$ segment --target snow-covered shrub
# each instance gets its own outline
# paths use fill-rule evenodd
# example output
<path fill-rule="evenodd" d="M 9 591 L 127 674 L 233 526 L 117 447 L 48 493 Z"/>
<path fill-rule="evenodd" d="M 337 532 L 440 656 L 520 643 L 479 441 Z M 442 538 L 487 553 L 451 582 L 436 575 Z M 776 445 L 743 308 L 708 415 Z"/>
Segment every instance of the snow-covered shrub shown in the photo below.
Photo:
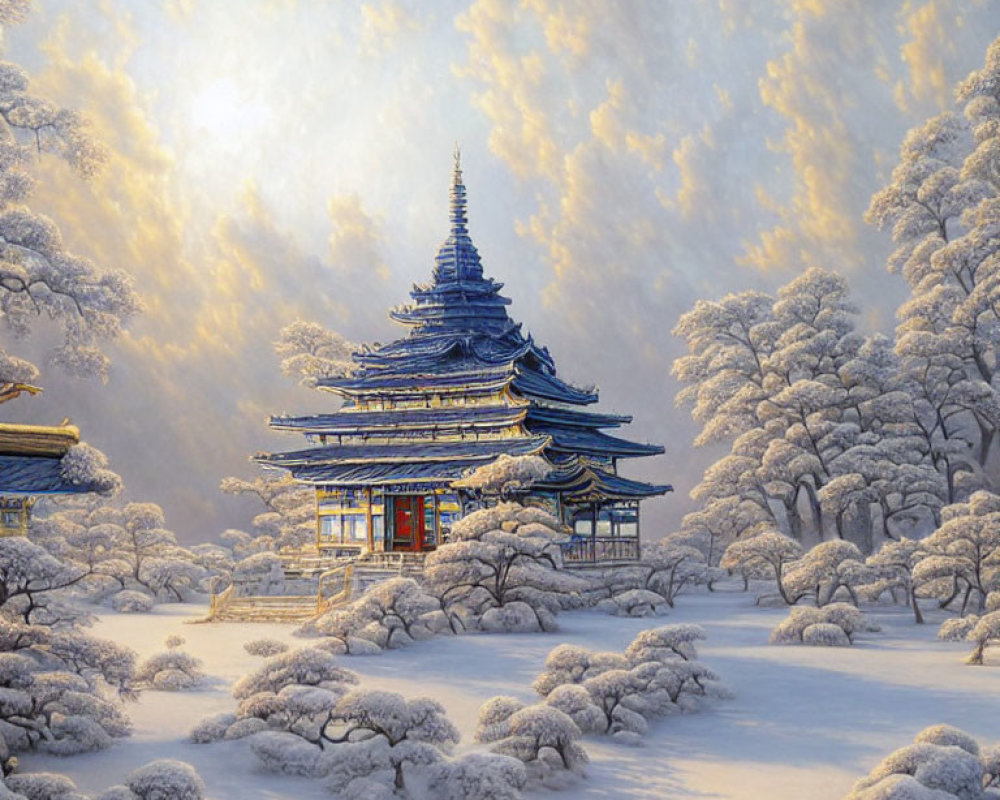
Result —
<path fill-rule="evenodd" d="M 524 630 L 526 625 L 537 631 L 554 630 L 554 615 L 561 609 L 580 605 L 588 582 L 563 570 L 560 545 L 569 540 L 569 535 L 556 519 L 540 509 L 523 507 L 513 502 L 474 511 L 454 525 L 451 542 L 440 547 L 426 558 L 423 586 L 436 600 L 452 630 L 458 631 L 466 624 L 478 624 L 485 618 L 490 631 L 508 630 L 508 623 L 516 630 Z M 521 605 L 518 611 L 503 613 L 504 606 L 520 602 L 533 611 L 534 621 L 526 619 Z M 500 609 L 485 617 L 493 609 Z"/>
<path fill-rule="evenodd" d="M 971 614 L 967 616 L 948 619 L 943 622 L 939 628 L 937 635 L 939 639 L 950 641 L 960 641 L 965 640 L 967 636 L 978 623 L 981 618 L 977 615 Z"/>
<path fill-rule="evenodd" d="M 261 719 L 254 717 L 246 717 L 238 719 L 226 728 L 223 739 L 228 740 L 233 740 L 246 738 L 269 728 L 268 723 Z"/>
<path fill-rule="evenodd" d="M 661 594 L 643 589 L 631 589 L 599 601 L 597 605 L 597 609 L 616 616 L 646 617 L 663 613 L 667 602 Z"/>
<path fill-rule="evenodd" d="M 982 749 L 974 739 L 958 729 L 945 725 L 938 725 L 926 729 L 917 735 L 914 743 L 893 752 L 872 770 L 868 776 L 857 782 L 845 800 L 957 800 L 985 800 L 996 796 L 1000 783 L 998 752 L 996 748 Z"/>
<path fill-rule="evenodd" d="M 278 640 L 264 638 L 251 641 L 244 644 L 244 649 L 248 654 L 263 657 L 269 657 L 289 651 L 289 646 L 285 643 Z"/>
<path fill-rule="evenodd" d="M 527 772 L 522 762 L 512 757 L 493 753 L 470 753 L 458 759 L 442 763 L 434 769 L 428 788 L 435 800 L 521 800 L 521 791 L 527 783 Z"/>
<path fill-rule="evenodd" d="M 175 649 L 181 647 L 186 641 L 181 635 L 173 634 L 165 638 L 164 645 L 169 649 Z"/>
<path fill-rule="evenodd" d="M 193 688 L 201 684 L 205 676 L 201 669 L 201 660 L 177 649 L 172 649 L 151 656 L 139 665 L 135 677 L 137 685 L 164 691 L 179 691 Z"/>
<path fill-rule="evenodd" d="M 840 626 L 827 622 L 811 624 L 802 631 L 802 644 L 814 646 L 849 646 L 851 643 L 846 634 Z"/>
<path fill-rule="evenodd" d="M 114 610 L 120 613 L 146 613 L 152 610 L 154 604 L 154 600 L 150 595 L 134 590 L 121 590 L 114 595 L 111 600 L 111 605 Z"/>
<path fill-rule="evenodd" d="M 264 731 L 253 736 L 250 740 L 251 749 L 266 770 L 273 772 L 310 777 L 321 777 L 328 773 L 329 767 L 323 757 L 323 752 L 320 748 L 297 735 L 282 731 Z"/>
<path fill-rule="evenodd" d="M 77 790 L 75 783 L 64 775 L 53 773 L 28 773 L 20 774 L 16 773 L 5 777 L 6 788 L 27 800 L 86 800 L 85 796 Z"/>
<path fill-rule="evenodd" d="M 205 800 L 205 786 L 195 769 L 187 763 L 171 759 L 162 759 L 154 761 L 131 772 L 125 778 L 124 783 L 138 800 Z"/>
<path fill-rule="evenodd" d="M 526 764 L 529 781 L 553 787 L 565 786 L 569 777 L 582 776 L 589 759 L 579 740 L 582 734 L 575 722 L 566 714 L 553 707 L 542 704 L 526 706 L 516 710 L 513 704 L 488 701 L 480 711 L 480 721 L 477 731 L 477 741 L 493 744 L 493 752 L 515 758 Z"/>
<path fill-rule="evenodd" d="M 201 719 L 190 732 L 189 737 L 192 742 L 201 744 L 221 740 L 226 734 L 228 728 L 237 720 L 236 715 L 230 712 L 223 712 Z"/>
<path fill-rule="evenodd" d="M 247 595 L 268 595 L 275 594 L 281 591 L 284 585 L 285 576 L 281 558 L 272 552 L 261 552 L 250 555 L 234 564 L 232 575 L 233 581 L 241 587 Z"/>
<path fill-rule="evenodd" d="M 831 645 L 842 643 L 846 645 L 852 644 L 856 632 L 875 632 L 879 630 L 878 626 L 870 622 L 864 614 L 852 605 L 844 603 L 833 603 L 822 608 L 806 607 L 795 607 L 791 609 L 787 618 L 778 624 L 770 634 L 769 643 L 776 644 L 797 643 Z M 824 628 L 810 634 L 808 642 L 805 635 L 809 627 L 834 624 L 842 631 L 844 641 Z"/>
<path fill-rule="evenodd" d="M 704 637 L 703 629 L 694 625 L 671 625 L 640 632 L 622 653 L 593 653 L 577 646 L 561 645 L 550 652 L 543 671 L 532 685 L 546 703 L 568 715 L 582 731 L 606 733 L 628 743 L 635 743 L 648 729 L 648 719 L 674 712 L 696 710 L 704 697 L 724 697 L 729 695 L 713 672 L 695 660 L 697 655 L 693 642 Z M 484 707 L 483 713 L 494 710 Z"/>

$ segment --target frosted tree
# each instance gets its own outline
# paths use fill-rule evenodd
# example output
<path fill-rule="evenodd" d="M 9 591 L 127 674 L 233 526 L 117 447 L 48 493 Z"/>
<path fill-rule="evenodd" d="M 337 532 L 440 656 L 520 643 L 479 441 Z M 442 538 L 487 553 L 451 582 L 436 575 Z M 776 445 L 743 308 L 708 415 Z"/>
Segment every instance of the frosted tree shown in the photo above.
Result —
<path fill-rule="evenodd" d="M 683 542 L 698 548 L 702 553 L 709 568 L 717 566 L 726 548 L 740 537 L 748 538 L 774 524 L 774 516 L 762 507 L 760 502 L 747 499 L 738 495 L 709 498 L 702 508 L 686 514 L 682 519 L 679 532 L 671 538 L 678 542 Z M 737 466 L 734 462 L 738 457 L 730 456 L 716 463 L 706 474 L 700 488 L 709 480 L 709 472 L 717 472 L 729 466 Z M 697 500 L 702 499 L 697 489 L 693 496 Z M 730 476 L 734 485 L 741 477 Z"/>
<path fill-rule="evenodd" d="M 931 592 L 940 598 L 942 606 L 948 605 L 962 593 L 961 614 L 971 609 L 981 613 L 985 608 L 987 596 L 993 589 L 1000 588 L 1000 496 L 984 491 L 977 491 L 966 502 L 949 505 L 942 510 L 942 525 L 930 536 L 921 542 L 921 550 L 925 555 L 913 568 L 913 578 L 923 592 Z"/>
<path fill-rule="evenodd" d="M 330 785 L 352 796 L 352 784 L 360 780 L 369 780 L 386 775 L 388 784 L 398 793 L 406 790 L 405 776 L 408 769 L 423 768 L 439 763 L 459 740 L 458 731 L 446 717 L 443 707 L 435 701 L 424 698 L 409 700 L 396 693 L 371 690 L 356 690 L 344 696 L 337 704 L 333 724 L 324 731 L 324 739 L 330 743 L 332 768 L 330 774 Z"/>
<path fill-rule="evenodd" d="M 706 582 L 708 577 L 708 565 L 702 551 L 686 544 L 673 536 L 668 536 L 644 548 L 641 560 L 636 566 L 620 569 L 620 579 L 625 587 L 652 592 L 661 597 L 672 608 L 678 595 L 688 588 Z"/>
<path fill-rule="evenodd" d="M 586 590 L 586 582 L 562 570 L 560 544 L 570 537 L 554 518 L 541 510 L 507 503 L 479 510 L 463 518 L 452 530 L 453 540 L 427 556 L 423 586 L 436 597 L 449 618 L 460 610 L 486 630 L 554 630 L 555 616 L 562 607 L 578 602 L 579 592 Z"/>
<path fill-rule="evenodd" d="M 844 800 L 889 800 L 906 798 L 944 800 L 984 800 L 993 796 L 998 785 L 996 748 L 984 748 L 972 737 L 960 730 L 948 725 L 936 725 L 920 731 L 912 744 L 895 751 L 873 768 L 869 775 L 858 781 Z"/>
<path fill-rule="evenodd" d="M 423 590 L 417 582 L 409 578 L 394 578 L 374 585 L 349 607 L 338 614 L 339 609 L 332 612 L 336 616 L 330 620 L 329 630 L 335 630 L 337 617 L 351 620 L 345 631 L 343 641 L 346 649 L 350 648 L 349 638 L 353 634 L 373 642 L 381 648 L 391 649 L 432 637 L 438 630 L 436 613 L 439 609 L 438 601 Z M 322 618 L 315 623 L 318 630 L 324 631 L 324 622 Z"/>
<path fill-rule="evenodd" d="M 502 454 L 493 461 L 472 471 L 469 475 L 452 483 L 455 488 L 467 491 L 480 498 L 497 498 L 501 501 L 505 502 L 526 492 L 534 482 L 544 479 L 552 470 L 552 466 L 541 456 L 513 456 Z"/>
<path fill-rule="evenodd" d="M 889 185 L 873 197 L 867 219 L 881 227 L 890 227 L 897 248 L 890 259 L 889 269 L 901 271 L 911 288 L 911 298 L 898 310 L 901 322 L 897 332 L 897 351 L 914 385 L 920 419 L 932 447 L 934 463 L 947 481 L 949 503 L 989 481 L 982 468 L 986 466 L 1000 419 L 997 414 L 998 398 L 993 384 L 997 361 L 996 331 L 999 317 L 988 299 L 997 276 L 996 241 L 990 232 L 996 224 L 997 190 L 993 157 L 997 149 L 997 42 L 987 52 L 986 63 L 958 86 L 957 99 L 964 107 L 965 119 L 951 112 L 940 114 L 907 135 Z"/>
<path fill-rule="evenodd" d="M 51 360 L 73 374 L 106 377 L 109 361 L 98 343 L 116 336 L 141 306 L 128 275 L 117 270 L 102 270 L 89 260 L 69 252 L 53 220 L 31 209 L 28 204 L 35 182 L 31 168 L 47 153 L 65 160 L 84 180 L 98 173 L 105 159 L 105 151 L 93 138 L 86 120 L 79 113 L 60 107 L 31 92 L 28 74 L 16 64 L 0 62 L 0 126 L 4 130 L 0 147 L 0 317 L 11 335 L 25 337 L 40 317 L 55 320 L 62 329 L 62 343 L 51 352 Z M 38 379 L 36 366 L 0 349 L 0 402 L 15 396 Z M 26 12 L 25 4 L 11 4 L 0 23 L 5 27 L 21 22 Z"/>
<path fill-rule="evenodd" d="M 898 587 L 902 589 L 908 605 L 912 608 L 916 623 L 921 625 L 924 621 L 917 598 L 913 576 L 913 569 L 924 555 L 920 541 L 904 538 L 897 541 L 888 541 L 874 554 L 868 558 L 866 563 L 876 570 L 876 576 L 890 587 Z"/>
<path fill-rule="evenodd" d="M 748 539 L 735 542 L 726 549 L 720 564 L 725 569 L 750 569 L 774 581 L 778 593 L 785 603 L 792 605 L 799 599 L 788 593 L 785 583 L 785 574 L 789 565 L 802 556 L 802 547 L 792 539 L 778 532 L 773 531 L 761 533 Z"/>
<path fill-rule="evenodd" d="M 964 638 L 974 644 L 974 649 L 967 659 L 967 663 L 981 666 L 984 662 L 984 654 L 987 647 L 1000 643 L 1000 611 L 994 611 L 981 616 L 975 623 Z"/>
<path fill-rule="evenodd" d="M 263 511 L 254 517 L 253 523 L 255 534 L 251 535 L 238 531 L 228 531 L 222 535 L 222 539 L 230 544 L 235 556 L 241 557 L 265 550 L 287 548 L 295 549 L 315 540 L 315 493 L 313 489 L 296 482 L 288 476 L 277 478 L 269 476 L 259 476 L 250 481 L 235 477 L 225 477 L 220 484 L 220 490 L 227 495 L 254 497 L 263 507 Z"/>
<path fill-rule="evenodd" d="M 297 380 L 304 385 L 315 385 L 317 379 L 345 374 L 353 368 L 352 353 L 358 350 L 359 346 L 344 339 L 341 335 L 314 322 L 297 320 L 280 330 L 278 341 L 274 345 L 275 352 L 281 359 L 281 369 L 284 374 Z"/>
<path fill-rule="evenodd" d="M 71 628 L 56 630 L 44 625 L 29 625 L 19 622 L 0 621 L 0 693 L 4 698 L 0 711 L 4 740 L 13 749 L 43 748 L 56 754 L 66 755 L 109 747 L 113 738 L 128 735 L 130 724 L 113 692 L 127 693 L 131 691 L 136 658 L 132 652 L 113 643 L 95 638 Z"/>
<path fill-rule="evenodd" d="M 854 605 L 858 605 L 857 586 L 871 582 L 875 574 L 864 564 L 864 557 L 855 544 L 841 540 L 831 540 L 818 544 L 805 553 L 786 573 L 785 588 L 791 598 L 796 602 L 803 597 L 812 594 L 816 606 L 822 606 L 833 601 L 839 590 L 843 589 Z"/>

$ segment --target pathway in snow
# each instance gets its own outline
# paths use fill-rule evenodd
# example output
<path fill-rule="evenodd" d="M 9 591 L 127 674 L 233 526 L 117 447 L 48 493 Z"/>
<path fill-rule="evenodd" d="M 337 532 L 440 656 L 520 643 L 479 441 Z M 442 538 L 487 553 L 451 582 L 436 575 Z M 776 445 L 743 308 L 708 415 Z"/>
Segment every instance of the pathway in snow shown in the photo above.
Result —
<path fill-rule="evenodd" d="M 643 747 L 629 748 L 589 736 L 585 745 L 592 758 L 589 778 L 567 793 L 538 792 L 545 798 L 731 798 L 735 800 L 837 800 L 886 753 L 909 742 L 922 727 L 940 722 L 957 725 L 983 741 L 1000 741 L 1000 666 L 975 668 L 962 664 L 965 645 L 935 640 L 938 616 L 918 627 L 904 608 L 874 615 L 885 629 L 848 649 L 767 646 L 768 633 L 787 611 L 756 608 L 750 595 L 734 592 L 682 596 L 670 616 L 652 620 L 620 619 L 589 611 L 563 614 L 559 634 L 471 636 L 437 639 L 373 657 L 344 657 L 345 664 L 360 674 L 364 684 L 440 700 L 468 743 L 480 703 L 495 694 L 509 694 L 533 702 L 530 686 L 550 649 L 563 641 L 601 650 L 621 650 L 639 630 L 668 622 L 695 622 L 705 626 L 709 639 L 699 647 L 700 656 L 736 694 L 705 712 L 655 721 Z M 22 759 L 26 769 L 63 771 L 89 792 L 104 789 L 134 767 L 160 756 L 190 761 L 205 778 L 212 800 L 329 799 L 320 782 L 262 774 L 243 741 L 194 746 L 186 741 L 188 731 L 202 716 L 233 708 L 229 685 L 262 661 L 243 652 L 243 642 L 267 636 L 299 644 L 290 626 L 237 624 L 186 625 L 184 620 L 204 614 L 202 606 L 166 605 L 145 616 L 104 615 L 93 632 L 129 644 L 143 657 L 160 650 L 165 636 L 176 632 L 188 639 L 184 649 L 203 660 L 213 682 L 204 690 L 181 693 L 148 692 L 130 709 L 136 734 L 107 751 L 66 759 L 28 754 Z"/>

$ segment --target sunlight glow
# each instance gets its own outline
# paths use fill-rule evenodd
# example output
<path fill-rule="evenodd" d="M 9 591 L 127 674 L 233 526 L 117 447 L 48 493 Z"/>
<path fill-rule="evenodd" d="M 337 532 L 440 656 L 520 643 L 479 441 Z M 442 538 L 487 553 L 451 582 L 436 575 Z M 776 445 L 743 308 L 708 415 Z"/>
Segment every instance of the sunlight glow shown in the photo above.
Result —
<path fill-rule="evenodd" d="M 267 112 L 246 88 L 238 86 L 231 77 L 220 77 L 206 84 L 194 97 L 190 107 L 191 122 L 194 128 L 206 131 L 218 138 L 232 142 L 243 143 L 253 133 L 257 131 L 267 118 Z"/>

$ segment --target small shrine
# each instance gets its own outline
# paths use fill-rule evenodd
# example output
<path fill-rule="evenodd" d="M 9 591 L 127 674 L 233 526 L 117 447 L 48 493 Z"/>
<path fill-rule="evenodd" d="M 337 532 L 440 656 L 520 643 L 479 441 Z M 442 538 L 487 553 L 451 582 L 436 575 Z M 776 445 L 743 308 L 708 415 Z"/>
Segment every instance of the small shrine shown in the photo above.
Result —
<path fill-rule="evenodd" d="M 507 313 L 510 300 L 500 294 L 503 285 L 484 275 L 480 257 L 468 233 L 466 192 L 457 154 L 450 194 L 450 233 L 437 254 L 431 283 L 413 286 L 410 304 L 390 310 L 391 318 L 411 329 L 409 335 L 386 345 L 366 346 L 353 356 L 357 368 L 347 376 L 320 379 L 318 388 L 343 397 L 343 407 L 332 413 L 304 416 L 275 416 L 269 421 L 272 429 L 304 434 L 312 447 L 255 457 L 263 466 L 288 470 L 296 480 L 316 486 L 318 550 L 325 555 L 345 555 L 368 552 L 425 552 L 447 539 L 452 523 L 474 507 L 474 499 L 452 484 L 501 455 L 540 455 L 552 465 L 551 474 L 531 487 L 526 502 L 544 506 L 575 531 L 565 553 L 567 562 L 631 561 L 639 557 L 640 501 L 672 489 L 619 476 L 618 460 L 663 454 L 662 446 L 634 442 L 606 432 L 631 422 L 630 416 L 588 410 L 599 400 L 596 389 L 575 387 L 560 379 L 549 350 L 535 343 Z"/>
<path fill-rule="evenodd" d="M 80 439 L 80 430 L 66 419 L 58 426 L 45 426 L 7 423 L 0 423 L 0 536 L 26 535 L 32 507 L 39 495 L 69 494 L 90 491 L 90 486 L 71 483 L 63 477 L 61 459 Z"/>

